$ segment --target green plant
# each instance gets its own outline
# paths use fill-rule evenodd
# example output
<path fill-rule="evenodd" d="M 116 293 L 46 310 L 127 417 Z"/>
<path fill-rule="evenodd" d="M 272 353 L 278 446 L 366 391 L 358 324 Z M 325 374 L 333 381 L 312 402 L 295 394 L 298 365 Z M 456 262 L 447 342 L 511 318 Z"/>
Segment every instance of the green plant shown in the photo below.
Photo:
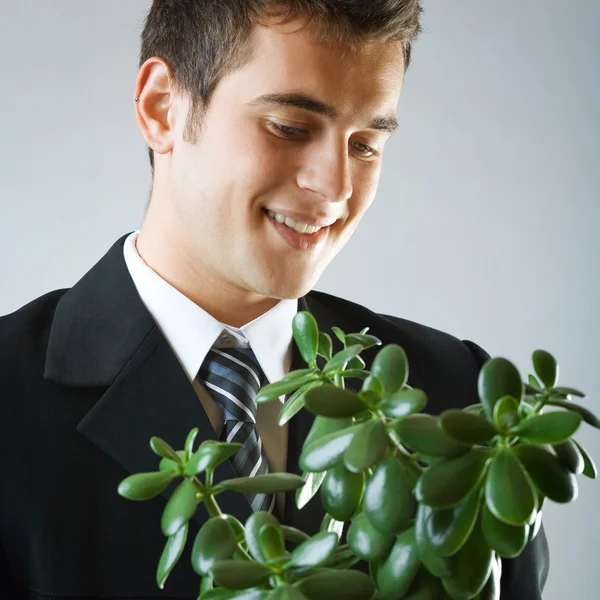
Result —
<path fill-rule="evenodd" d="M 118 492 L 130 500 L 148 500 L 163 491 L 175 479 L 182 478 L 164 509 L 161 526 L 167 541 L 157 569 L 157 582 L 161 589 L 184 549 L 190 520 L 201 502 L 209 514 L 192 545 L 192 567 L 201 578 L 200 599 L 272 600 L 389 599 L 423 600 L 437 598 L 490 600 L 498 597 L 502 558 L 517 557 L 539 531 L 544 501 L 569 502 L 577 497 L 576 474 L 596 478 L 597 470 L 591 458 L 572 437 L 582 421 L 600 429 L 600 421 L 589 411 L 570 400 L 585 395 L 573 388 L 558 387 L 558 365 L 552 355 L 540 349 L 533 353 L 534 374 L 524 384 L 516 367 L 504 358 L 492 358 L 483 365 L 478 378 L 479 404 L 447 410 L 437 417 L 421 413 L 428 401 L 424 391 L 407 386 L 409 368 L 405 351 L 395 343 L 380 348 L 368 372 L 359 354 L 382 342 L 364 330 L 354 335 L 332 328 L 344 348 L 334 354 L 331 336 L 319 331 L 311 313 L 299 312 L 293 321 L 293 336 L 307 367 L 261 389 L 256 402 L 265 402 L 290 394 L 280 413 L 280 425 L 304 408 L 316 416 L 299 458 L 304 477 L 283 473 L 229 480 L 213 485 L 213 470 L 237 451 L 240 445 L 205 440 L 194 450 L 196 430 L 191 431 L 182 450 L 177 452 L 161 439 L 152 437 L 151 448 L 161 459 L 158 472 L 132 475 L 121 482 Z M 302 508 L 319 490 L 327 515 L 318 534 L 311 537 L 296 529 L 280 524 L 274 516 L 261 512 L 252 514 L 245 524 L 221 512 L 215 497 L 225 490 L 243 493 L 296 491 L 296 503 Z M 359 393 L 344 388 L 345 377 L 363 380 Z M 369 562 L 370 576 L 351 568 L 361 559 Z M 344 523 L 350 521 L 345 544 L 339 545 Z M 326 361 L 322 369 L 317 366 L 317 355 Z"/>

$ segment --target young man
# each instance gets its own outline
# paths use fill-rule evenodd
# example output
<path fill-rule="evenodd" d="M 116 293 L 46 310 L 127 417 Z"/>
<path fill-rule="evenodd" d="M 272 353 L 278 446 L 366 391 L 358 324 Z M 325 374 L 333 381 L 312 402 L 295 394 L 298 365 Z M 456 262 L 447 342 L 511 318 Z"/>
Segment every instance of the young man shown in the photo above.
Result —
<path fill-rule="evenodd" d="M 375 197 L 385 144 L 396 128 L 396 108 L 414 37 L 419 33 L 419 0 L 291 0 L 278 3 L 261 0 L 154 0 L 144 28 L 134 107 L 138 125 L 150 152 L 154 185 L 142 228 L 119 239 L 108 252 L 72 289 L 53 291 L 0 319 L 0 463 L 3 481 L 0 497 L 0 598 L 196 598 L 199 580 L 188 565 L 189 547 L 162 592 L 154 584 L 156 565 L 165 542 L 159 524 L 165 497 L 137 504 L 117 496 L 117 484 L 131 473 L 156 470 L 157 459 L 148 448 L 149 437 L 157 435 L 180 448 L 190 428 L 199 427 L 199 439 L 230 438 L 244 445 L 245 462 L 227 466 L 229 476 L 281 471 L 299 472 L 298 456 L 312 419 L 304 410 L 285 427 L 277 427 L 278 401 L 260 407 L 256 415 L 239 395 L 232 400 L 249 418 L 237 418 L 216 372 L 237 365 L 255 374 L 258 384 L 281 379 L 287 371 L 304 367 L 292 338 L 291 321 L 298 310 L 310 310 L 324 332 L 335 325 L 350 333 L 366 327 L 385 344 L 398 343 L 406 349 L 411 367 L 410 384 L 427 392 L 430 413 L 475 402 L 477 372 L 487 355 L 476 345 L 401 318 L 378 314 L 349 301 L 312 290 L 326 266 L 344 246 Z M 502 599 L 540 599 L 548 568 L 547 546 L 543 530 L 520 558 L 503 563 Z M 274 508 L 284 522 L 315 532 L 324 513 L 317 498 L 299 512 L 290 494 L 276 498 L 222 495 L 222 508 L 244 520 L 254 509 Z M 205 516 L 201 511 L 191 524 L 189 536 L 192 540 Z M 369 368 L 374 349 L 363 354 Z"/>

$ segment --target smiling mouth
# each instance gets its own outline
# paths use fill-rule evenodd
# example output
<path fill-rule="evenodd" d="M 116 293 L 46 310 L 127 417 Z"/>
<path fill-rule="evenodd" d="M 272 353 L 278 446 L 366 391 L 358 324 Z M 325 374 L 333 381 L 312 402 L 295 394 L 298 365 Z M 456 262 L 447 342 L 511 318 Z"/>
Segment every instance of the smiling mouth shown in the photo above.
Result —
<path fill-rule="evenodd" d="M 305 232 L 298 231 L 291 226 L 275 218 L 275 213 L 265 208 L 261 208 L 262 212 L 271 220 L 301 236 L 310 237 L 317 234 L 322 230 L 327 230 L 332 225 L 322 226 L 318 227 L 315 231 Z"/>

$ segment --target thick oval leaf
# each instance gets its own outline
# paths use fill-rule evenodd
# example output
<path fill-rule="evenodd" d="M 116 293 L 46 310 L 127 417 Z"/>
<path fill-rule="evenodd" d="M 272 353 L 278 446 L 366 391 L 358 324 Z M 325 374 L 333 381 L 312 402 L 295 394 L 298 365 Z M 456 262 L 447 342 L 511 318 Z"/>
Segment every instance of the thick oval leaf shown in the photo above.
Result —
<path fill-rule="evenodd" d="M 331 532 L 320 532 L 298 546 L 292 552 L 287 568 L 301 569 L 317 567 L 330 558 L 333 554 L 338 544 L 338 534 Z"/>
<path fill-rule="evenodd" d="M 213 488 L 214 493 L 225 489 L 248 494 L 261 493 L 275 493 L 291 491 L 295 490 L 303 486 L 305 482 L 300 476 L 294 474 L 279 472 L 281 473 L 271 473 L 263 475 L 258 475 L 250 477 L 240 477 L 233 479 L 223 481 Z"/>
<path fill-rule="evenodd" d="M 165 441 L 158 437 L 152 437 L 150 441 L 150 445 L 153 452 L 160 457 L 169 459 L 177 463 L 181 462 L 180 458 L 173 448 Z"/>
<path fill-rule="evenodd" d="M 309 539 L 309 535 L 302 531 L 293 527 L 285 525 L 280 525 L 281 530 L 285 540 L 289 541 L 293 543 L 299 544 Z"/>
<path fill-rule="evenodd" d="M 483 589 L 492 571 L 493 551 L 488 547 L 480 528 L 477 523 L 463 547 L 450 559 L 452 576 L 442 579 L 443 586 L 452 598 L 472 598 Z"/>
<path fill-rule="evenodd" d="M 333 467 L 341 463 L 345 452 L 350 444 L 359 426 L 351 426 L 324 436 L 303 447 L 300 457 L 299 464 L 303 471 L 309 471 L 313 472 L 324 471 Z"/>
<path fill-rule="evenodd" d="M 318 353 L 325 358 L 326 362 L 327 361 L 331 360 L 332 356 L 333 347 L 332 343 L 332 339 L 330 335 L 324 332 L 319 332 L 319 336 Z"/>
<path fill-rule="evenodd" d="M 355 473 L 361 473 L 367 469 L 372 467 L 381 461 L 385 456 L 389 447 L 390 443 L 385 426 L 380 420 L 374 420 L 363 423 L 357 426 L 354 437 L 344 455 L 344 464 L 351 471 Z"/>
<path fill-rule="evenodd" d="M 415 414 L 393 421 L 387 425 L 399 435 L 401 440 L 406 446 L 419 453 L 431 456 L 450 457 L 460 456 L 468 451 L 468 446 L 458 443 L 447 435 L 438 425 L 438 417 L 426 414 Z"/>
<path fill-rule="evenodd" d="M 313 366 L 315 363 L 319 342 L 319 335 L 318 326 L 316 321 L 312 314 L 307 311 L 298 311 L 293 319 L 292 326 L 293 336 L 301 355 L 304 360 L 308 365 Z"/>
<path fill-rule="evenodd" d="M 356 570 L 334 570 L 315 574 L 309 576 L 295 584 L 298 589 L 310 600 L 332 600 L 332 598 L 342 598 L 345 600 L 369 600 L 375 591 L 375 587 L 368 575 Z"/>
<path fill-rule="evenodd" d="M 211 443 L 203 443 L 191 457 L 185 468 L 185 474 L 191 476 L 196 475 L 208 469 L 213 470 L 220 464 L 232 456 L 243 447 L 242 444 L 236 443 L 215 442 Z"/>
<path fill-rule="evenodd" d="M 303 475 L 304 485 L 296 491 L 296 504 L 299 509 L 302 509 L 314 496 L 320 488 L 327 472 L 305 472 Z"/>
<path fill-rule="evenodd" d="M 199 430 L 196 426 L 189 432 L 185 442 L 184 449 L 184 459 L 186 463 L 193 454 L 193 446 Z"/>
<path fill-rule="evenodd" d="M 183 464 L 187 461 L 185 451 L 177 451 L 177 454 L 181 460 L 180 462 L 175 462 L 171 460 L 166 458 L 162 458 L 159 464 L 159 471 L 164 472 L 171 470 L 171 471 L 175 471 L 178 475 L 182 475 L 184 470 Z"/>
<path fill-rule="evenodd" d="M 553 393 L 555 393 L 567 396 L 573 395 L 581 398 L 585 398 L 586 394 L 576 389 L 568 387 L 557 387 L 553 389 Z"/>
<path fill-rule="evenodd" d="M 334 519 L 329 515 L 325 514 L 320 527 L 320 532 L 331 532 L 335 533 L 338 537 L 338 539 L 342 538 L 344 526 L 344 522 L 338 521 Z"/>
<path fill-rule="evenodd" d="M 240 590 L 256 586 L 266 582 L 271 574 L 271 571 L 266 567 L 258 563 L 249 561 L 227 560 L 217 561 L 211 570 L 215 581 L 220 586 L 232 590 Z"/>
<path fill-rule="evenodd" d="M 287 377 L 282 380 L 268 384 L 260 389 L 255 399 L 258 404 L 264 403 L 286 395 L 295 391 L 302 387 L 308 383 L 319 380 L 320 376 L 311 370 L 307 374 L 296 377 Z"/>
<path fill-rule="evenodd" d="M 491 459 L 488 451 L 477 449 L 473 449 L 463 456 L 452 459 L 443 459 L 430 466 L 421 476 L 415 488 L 415 494 L 418 501 L 435 508 L 446 508 L 454 505 L 461 501 L 474 489 L 479 486 L 485 474 L 488 463 Z"/>
<path fill-rule="evenodd" d="M 367 334 L 349 334 L 345 336 L 346 345 L 348 346 L 358 344 L 362 345 L 363 349 L 367 349 L 382 344 L 381 340 L 373 335 Z"/>
<path fill-rule="evenodd" d="M 431 547 L 438 555 L 446 557 L 454 555 L 464 544 L 473 530 L 479 513 L 480 490 L 476 489 L 472 492 L 460 503 L 450 508 L 433 510 L 426 522 L 427 535 L 431 543 Z"/>
<path fill-rule="evenodd" d="M 348 544 L 354 554 L 364 560 L 371 561 L 380 561 L 386 558 L 395 542 L 395 536 L 391 532 L 383 533 L 374 528 L 366 517 L 364 513 L 359 513 L 352 521 L 348 530 L 347 538 Z"/>
<path fill-rule="evenodd" d="M 478 378 L 478 392 L 488 419 L 493 420 L 494 408 L 497 401 L 501 398 L 508 395 L 515 397 L 519 403 L 521 400 L 523 391 L 521 378 L 518 370 L 509 360 L 499 357 L 488 360 L 480 370 Z"/>
<path fill-rule="evenodd" d="M 362 496 L 364 484 L 364 477 L 362 473 L 356 473 L 349 471 L 344 465 L 340 465 L 328 471 L 322 485 L 321 492 L 321 497 L 324 509 L 334 518 L 339 521 L 347 521 L 353 516 L 358 506 Z"/>
<path fill-rule="evenodd" d="M 132 475 L 123 480 L 118 487 L 118 492 L 121 496 L 130 500 L 141 501 L 150 499 L 161 493 L 178 476 L 175 471 L 168 470 L 168 471 L 148 473 L 141 473 Z"/>
<path fill-rule="evenodd" d="M 514 446 L 513 451 L 525 469 L 532 481 L 544 496 L 558 503 L 566 503 L 575 500 L 578 494 L 577 482 L 575 476 L 562 466 L 558 458 L 548 451 L 541 447 L 529 445 Z"/>
<path fill-rule="evenodd" d="M 293 586 L 288 584 L 284 584 L 277 587 L 269 596 L 269 600 L 308 600 L 306 596 L 300 592 L 297 588 Z"/>
<path fill-rule="evenodd" d="M 345 333 L 338 327 L 334 326 L 330 328 L 332 331 L 338 339 L 344 346 L 345 347 L 346 346 L 345 337 Z"/>
<path fill-rule="evenodd" d="M 385 561 L 377 570 L 376 581 L 378 589 L 384 594 L 388 595 L 392 595 L 396 598 L 402 598 L 408 591 L 415 578 L 420 566 L 419 556 L 416 543 L 414 526 L 398 536 L 391 551 Z"/>
<path fill-rule="evenodd" d="M 265 524 L 260 528 L 259 535 L 259 542 L 263 555 L 268 562 L 283 556 L 285 553 L 285 544 L 283 534 L 279 525 L 275 526 L 271 524 Z"/>
<path fill-rule="evenodd" d="M 600 429 L 600 420 L 590 411 L 584 407 L 569 402 L 558 400 L 552 399 L 548 401 L 548 405 L 564 408 L 568 409 L 569 411 L 573 411 L 580 415 L 585 422 L 594 427 Z"/>
<path fill-rule="evenodd" d="M 207 575 L 215 563 L 220 560 L 232 558 L 236 547 L 236 537 L 227 520 L 222 517 L 214 517 L 207 520 L 199 531 L 196 537 L 192 548 L 191 559 L 191 563 L 194 570 L 198 575 L 203 576 Z"/>
<path fill-rule="evenodd" d="M 324 374 L 329 374 L 335 371 L 343 368 L 346 363 L 358 355 L 363 349 L 360 344 L 355 344 L 344 349 L 333 356 L 332 359 L 325 364 L 322 370 Z"/>
<path fill-rule="evenodd" d="M 194 484 L 191 480 L 185 479 L 175 490 L 164 509 L 161 520 L 161 528 L 164 536 L 173 536 L 183 525 L 189 521 L 195 512 L 197 507 L 196 490 Z"/>
<path fill-rule="evenodd" d="M 379 405 L 380 410 L 390 419 L 405 417 L 409 415 L 421 412 L 425 407 L 427 403 L 427 397 L 424 391 L 417 389 L 401 389 L 390 396 L 383 399 Z"/>
<path fill-rule="evenodd" d="M 477 598 L 479 600 L 501 600 L 501 582 L 502 566 L 500 557 L 495 556 L 492 561 L 492 571 L 487 582 Z M 441 597 L 439 600 L 443 600 Z"/>
<path fill-rule="evenodd" d="M 339 419 L 316 416 L 309 432 L 303 444 L 303 448 L 307 446 L 314 441 L 334 432 L 351 427 L 353 423 L 352 418 Z"/>
<path fill-rule="evenodd" d="M 305 398 L 306 392 L 315 387 L 319 387 L 325 383 L 321 381 L 313 381 L 306 384 L 294 392 L 286 401 L 279 414 L 278 422 L 280 426 L 284 425 L 286 423 L 302 409 L 305 405 Z"/>
<path fill-rule="evenodd" d="M 598 475 L 596 466 L 594 462 L 585 449 L 577 442 L 574 439 L 573 442 L 577 447 L 583 459 L 584 463 L 584 468 L 582 472 L 583 475 L 591 479 L 595 479 Z"/>
<path fill-rule="evenodd" d="M 321 568 L 342 569 L 348 569 L 353 567 L 360 559 L 352 551 L 348 546 L 338 546 L 332 557 L 323 564 Z"/>
<path fill-rule="evenodd" d="M 431 543 L 427 530 L 427 523 L 435 509 L 424 504 L 418 504 L 417 511 L 415 517 L 415 536 L 419 557 L 423 565 L 430 573 L 436 577 L 450 576 L 451 574 L 449 558 L 439 556 L 435 551 Z"/>
<path fill-rule="evenodd" d="M 379 351 L 372 362 L 371 369 L 371 373 L 379 379 L 383 385 L 385 396 L 390 396 L 403 387 L 407 382 L 409 370 L 408 361 L 406 354 L 403 348 L 396 344 L 388 344 Z"/>
<path fill-rule="evenodd" d="M 484 538 L 489 546 L 499 555 L 504 558 L 514 558 L 522 553 L 528 541 L 529 531 L 529 525 L 526 523 L 520 526 L 515 526 L 504 523 L 495 517 L 486 505 L 483 505 L 482 512 L 481 525 Z"/>
<path fill-rule="evenodd" d="M 492 460 L 487 476 L 485 488 L 486 504 L 494 515 L 503 522 L 509 525 L 517 526 L 528 523 L 533 513 L 536 509 L 534 491 L 519 461 L 510 451 L 505 449 L 498 452 Z"/>
<path fill-rule="evenodd" d="M 450 409 L 443 412 L 440 416 L 438 422 L 443 431 L 456 441 L 466 444 L 484 444 L 488 442 L 498 433 L 489 420 L 477 415 L 456 409 Z"/>
<path fill-rule="evenodd" d="M 375 376 L 370 374 L 364 380 L 361 388 L 361 392 L 368 391 L 374 392 L 376 396 L 380 398 L 384 393 L 383 389 L 383 385 L 381 381 Z"/>
<path fill-rule="evenodd" d="M 245 524 L 245 537 L 249 552 L 258 562 L 265 562 L 269 559 L 264 555 L 260 541 L 260 530 L 266 525 L 270 525 L 277 528 L 279 524 L 276 518 L 272 515 L 263 511 L 259 511 L 250 515 Z"/>
<path fill-rule="evenodd" d="M 365 410 L 366 406 L 356 394 L 348 390 L 331 385 L 323 385 L 310 389 L 305 396 L 305 404 L 307 409 L 315 415 L 332 418 L 344 418 L 351 417 Z"/>
<path fill-rule="evenodd" d="M 520 419 L 519 408 L 519 402 L 512 396 L 508 395 L 501 398 L 495 404 L 493 412 L 493 420 L 499 432 L 505 432 L 517 425 Z"/>
<path fill-rule="evenodd" d="M 556 360 L 551 354 L 543 350 L 537 350 L 533 352 L 532 358 L 534 369 L 536 374 L 544 385 L 548 388 L 554 387 L 557 383 L 559 370 Z"/>
<path fill-rule="evenodd" d="M 569 411 L 554 411 L 529 417 L 511 429 L 509 433 L 518 436 L 526 441 L 535 444 L 554 444 L 562 442 L 570 438 L 579 427 L 581 420 L 581 416 L 575 412 Z"/>
<path fill-rule="evenodd" d="M 363 503 L 363 512 L 373 527 L 383 534 L 396 533 L 406 529 L 414 514 L 416 502 L 413 495 L 409 477 L 397 459 L 391 456 L 377 466 L 372 476 L 367 483 Z"/>
<path fill-rule="evenodd" d="M 162 552 L 157 569 L 156 578 L 157 585 L 160 589 L 164 589 L 164 585 L 168 577 L 179 560 L 183 552 L 187 538 L 188 530 L 188 523 L 185 523 L 174 535 L 169 537 Z"/>

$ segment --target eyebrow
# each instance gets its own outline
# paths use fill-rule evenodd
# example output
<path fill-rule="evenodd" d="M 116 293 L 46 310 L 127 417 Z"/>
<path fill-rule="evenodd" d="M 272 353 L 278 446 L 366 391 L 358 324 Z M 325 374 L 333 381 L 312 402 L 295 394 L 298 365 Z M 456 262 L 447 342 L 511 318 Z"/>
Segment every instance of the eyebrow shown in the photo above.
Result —
<path fill-rule="evenodd" d="M 340 119 L 340 112 L 333 106 L 303 93 L 289 92 L 287 93 L 271 93 L 260 96 L 246 103 L 251 106 L 266 105 L 288 107 L 296 108 L 314 113 L 328 118 L 335 121 Z M 398 122 L 395 118 L 382 116 L 374 117 L 368 124 L 366 128 L 382 131 L 392 135 L 397 132 L 399 126 Z"/>

